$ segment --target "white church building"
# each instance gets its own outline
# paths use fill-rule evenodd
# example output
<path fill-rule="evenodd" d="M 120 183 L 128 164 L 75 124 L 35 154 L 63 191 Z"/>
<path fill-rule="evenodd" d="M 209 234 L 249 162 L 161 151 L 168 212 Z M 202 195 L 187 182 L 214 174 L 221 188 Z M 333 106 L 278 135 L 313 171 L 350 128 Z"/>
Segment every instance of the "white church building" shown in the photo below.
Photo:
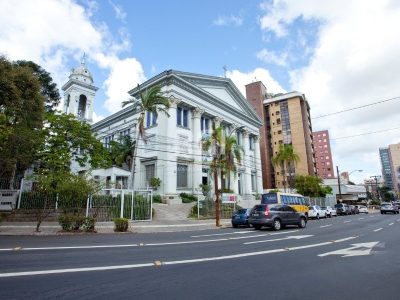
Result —
<path fill-rule="evenodd" d="M 180 201 L 179 194 L 183 193 L 197 194 L 201 183 L 212 185 L 213 181 L 208 166 L 212 159 L 211 154 L 202 150 L 202 139 L 211 133 L 212 125 L 223 126 L 226 134 L 234 134 L 243 150 L 241 162 L 238 166 L 238 172 L 228 178 L 219 178 L 219 187 L 232 189 L 238 196 L 238 200 L 252 200 L 256 194 L 262 194 L 262 179 L 259 140 L 259 132 L 262 122 L 243 96 L 230 79 L 170 70 L 161 73 L 129 91 L 131 97 L 138 99 L 140 93 L 155 85 L 160 86 L 165 97 L 170 99 L 169 117 L 160 112 L 157 118 L 150 114 L 146 115 L 145 124 L 146 144 L 140 139 L 138 145 L 134 181 L 134 190 L 148 187 L 151 178 L 158 177 L 162 182 L 155 192 L 161 195 L 165 203 L 176 203 Z M 84 62 L 80 66 L 72 71 L 68 81 L 62 88 L 64 92 L 64 112 L 74 114 L 80 119 L 92 123 L 93 105 L 95 94 L 98 88 L 94 86 L 92 77 Z M 140 113 L 137 107 L 130 105 L 92 125 L 92 130 L 107 148 L 111 140 L 119 141 L 119 137 L 128 135 L 134 140 L 137 136 L 137 121 Z M 119 188 L 130 188 L 130 170 L 113 167 L 106 170 L 93 170 L 91 175 Z"/>

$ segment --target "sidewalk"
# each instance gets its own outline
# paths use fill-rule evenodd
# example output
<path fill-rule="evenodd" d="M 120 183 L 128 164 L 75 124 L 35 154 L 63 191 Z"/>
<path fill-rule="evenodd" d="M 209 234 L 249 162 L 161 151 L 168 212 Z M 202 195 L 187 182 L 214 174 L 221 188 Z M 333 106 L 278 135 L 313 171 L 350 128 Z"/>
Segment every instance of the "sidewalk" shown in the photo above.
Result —
<path fill-rule="evenodd" d="M 144 221 L 140 222 L 136 221 L 130 222 L 130 227 L 129 231 L 132 233 L 143 233 L 166 232 L 188 231 L 195 230 L 218 229 L 215 225 L 215 220 L 198 220 L 186 219 L 188 220 L 166 221 Z M 35 232 L 36 226 L 36 222 L 2 222 L 0 225 L 0 235 L 53 235 L 74 234 L 72 233 L 61 233 L 61 226 L 56 222 L 44 222 L 41 224 L 39 233 Z M 107 234 L 114 233 L 114 222 L 97 222 L 95 228 L 98 234 Z M 231 223 L 230 219 L 223 219 L 221 222 L 221 228 L 230 227 Z"/>

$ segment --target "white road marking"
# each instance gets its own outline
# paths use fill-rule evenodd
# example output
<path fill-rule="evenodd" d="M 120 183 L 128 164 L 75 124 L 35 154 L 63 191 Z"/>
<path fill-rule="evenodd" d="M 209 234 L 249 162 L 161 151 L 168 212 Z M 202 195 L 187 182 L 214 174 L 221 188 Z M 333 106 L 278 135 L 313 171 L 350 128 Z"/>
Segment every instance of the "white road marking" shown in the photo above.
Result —
<path fill-rule="evenodd" d="M 383 229 L 384 228 L 379 228 L 372 231 L 377 232 Z"/>
<path fill-rule="evenodd" d="M 331 225 L 333 224 L 328 224 L 330 225 L 323 225 L 319 227 L 322 228 L 333 226 Z"/>
<path fill-rule="evenodd" d="M 391 226 L 395 223 L 389 223 L 391 224 L 387 224 L 390 226 Z"/>
<path fill-rule="evenodd" d="M 371 253 L 373 247 L 377 245 L 380 242 L 367 242 L 369 243 L 365 243 L 353 244 L 353 246 L 348 248 L 337 250 L 317 255 L 323 257 L 330 255 L 341 255 L 341 258 L 342 257 L 363 256 L 368 255 Z"/>
<path fill-rule="evenodd" d="M 277 239 L 273 239 L 258 241 L 257 241 L 242 243 L 247 245 L 249 244 L 252 244 L 268 242 L 280 241 L 284 240 L 295 239 L 301 239 L 313 236 L 314 235 L 299 235 L 297 236 L 290 236 L 282 238 Z"/>
<path fill-rule="evenodd" d="M 363 220 L 365 218 L 362 217 L 357 220 Z"/>
<path fill-rule="evenodd" d="M 40 275 L 53 274 L 70 273 L 81 272 L 98 271 L 139 268 L 156 266 L 155 262 L 150 262 L 152 263 L 148 263 L 125 265 L 105 266 L 101 267 L 90 267 L 84 268 L 64 269 L 43 270 L 35 271 L 13 272 L 7 273 L 0 273 L 0 278 L 14 277 L 27 276 Z M 200 262 L 223 260 L 254 256 L 276 253 L 283 252 L 298 250 L 307 248 L 318 247 L 335 243 L 341 241 L 339 240 L 327 242 L 314 244 L 303 246 L 287 248 L 283 248 L 261 251 L 244 253 L 222 256 L 202 258 L 196 259 L 158 262 L 157 266 L 168 265 L 184 264 Z M 346 238 L 341 240 L 346 240 Z"/>
<path fill-rule="evenodd" d="M 351 220 L 348 220 L 344 221 L 344 223 L 348 223 L 352 221 Z"/>
<path fill-rule="evenodd" d="M 53 247 L 25 247 L 27 248 L 22 247 L 8 248 L 4 248 L 0 249 L 0 251 L 25 250 L 23 251 L 30 250 L 55 250 L 76 249 L 84 249 L 105 248 L 115 248 L 132 247 L 136 247 L 139 245 L 137 244 L 130 244 L 122 245 L 124 244 L 120 245 L 104 245 L 84 246 L 73 246 Z"/>
<path fill-rule="evenodd" d="M 356 238 L 359 236 L 351 236 L 353 237 L 349 237 L 337 240 L 331 241 L 335 243 L 351 240 Z"/>
<path fill-rule="evenodd" d="M 368 216 L 371 218 L 376 217 L 373 215 Z"/>
<path fill-rule="evenodd" d="M 250 231 L 240 231 L 228 233 L 209 234 L 205 235 L 199 235 L 189 236 L 192 238 L 206 237 L 217 236 L 229 235 L 240 234 L 245 234 L 255 232 L 252 230 L 253 231 L 248 230 Z"/>

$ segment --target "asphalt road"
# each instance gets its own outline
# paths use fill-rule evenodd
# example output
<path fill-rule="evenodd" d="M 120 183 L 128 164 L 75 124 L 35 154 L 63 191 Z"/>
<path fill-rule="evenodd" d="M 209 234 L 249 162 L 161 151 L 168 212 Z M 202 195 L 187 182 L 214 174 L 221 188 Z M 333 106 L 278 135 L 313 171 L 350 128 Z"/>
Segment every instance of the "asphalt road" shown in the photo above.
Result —
<path fill-rule="evenodd" d="M 400 299 L 399 281 L 400 277 L 400 215 L 369 214 L 310 221 L 305 229 L 289 228 L 276 232 L 269 229 L 258 231 L 246 228 L 205 230 L 168 233 L 61 236 L 2 236 L 0 240 L 0 299 L 146 299 L 272 299 Z"/>

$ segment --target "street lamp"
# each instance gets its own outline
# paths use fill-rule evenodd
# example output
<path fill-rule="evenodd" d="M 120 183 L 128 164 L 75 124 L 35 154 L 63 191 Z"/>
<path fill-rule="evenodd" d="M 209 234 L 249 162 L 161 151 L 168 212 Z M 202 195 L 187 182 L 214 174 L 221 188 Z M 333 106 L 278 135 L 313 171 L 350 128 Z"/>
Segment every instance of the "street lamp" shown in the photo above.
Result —
<path fill-rule="evenodd" d="M 339 166 L 336 166 L 337 172 L 338 182 L 339 198 L 339 199 L 337 200 L 342 201 L 341 185 L 340 178 L 340 173 L 338 167 Z M 358 169 L 352 171 L 348 174 L 348 178 L 352 173 L 357 172 L 361 172 L 364 170 Z"/>
<path fill-rule="evenodd" d="M 363 170 L 359 169 L 361 170 L 354 170 L 349 173 L 349 177 L 352 173 L 357 172 L 363 172 Z"/>

